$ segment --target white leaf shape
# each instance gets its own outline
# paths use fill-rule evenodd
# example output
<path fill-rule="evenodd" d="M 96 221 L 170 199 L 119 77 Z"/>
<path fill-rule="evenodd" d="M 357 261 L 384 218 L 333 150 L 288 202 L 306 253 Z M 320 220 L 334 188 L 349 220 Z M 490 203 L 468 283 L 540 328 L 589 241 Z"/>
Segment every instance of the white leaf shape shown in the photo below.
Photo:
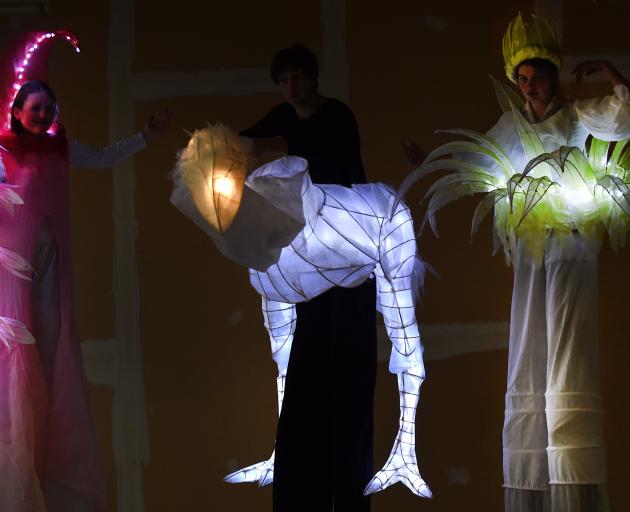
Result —
<path fill-rule="evenodd" d="M 0 204 L 9 214 L 14 215 L 14 206 L 24 204 L 22 199 L 20 195 L 16 193 L 13 189 L 18 188 L 18 187 L 12 185 L 4 184 L 0 184 Z"/>
<path fill-rule="evenodd" d="M 22 322 L 8 317 L 0 317 L 0 340 L 6 345 L 8 349 L 11 349 L 10 341 L 11 342 L 22 344 L 35 344 L 35 339 L 31 333 Z"/>
<path fill-rule="evenodd" d="M 31 265 L 19 254 L 9 249 L 0 246 L 0 263 L 7 271 L 16 276 L 26 280 L 30 280 L 30 276 L 28 275 L 32 270 Z"/>

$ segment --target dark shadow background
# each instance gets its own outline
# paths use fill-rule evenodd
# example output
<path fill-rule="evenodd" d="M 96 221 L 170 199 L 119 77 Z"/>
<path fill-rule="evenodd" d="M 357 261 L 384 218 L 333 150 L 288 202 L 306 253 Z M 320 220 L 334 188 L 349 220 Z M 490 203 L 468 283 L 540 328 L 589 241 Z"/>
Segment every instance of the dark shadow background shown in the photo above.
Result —
<path fill-rule="evenodd" d="M 141 129 L 149 114 L 167 107 L 177 114 L 172 128 L 159 144 L 136 157 L 137 262 L 140 286 L 140 324 L 152 460 L 143 470 L 146 511 L 199 510 L 243 511 L 271 509 L 271 491 L 254 485 L 230 486 L 220 480 L 225 473 L 268 457 L 272 449 L 276 422 L 275 365 L 272 361 L 257 294 L 249 287 L 247 272 L 221 257 L 205 235 L 170 205 L 169 174 L 176 150 L 186 144 L 188 131 L 217 119 L 238 129 L 249 125 L 280 100 L 278 95 L 178 97 L 137 103 L 137 129 Z M 365 166 L 370 180 L 398 184 L 411 169 L 402 156 L 401 140 L 415 140 L 429 150 L 448 139 L 434 129 L 461 127 L 487 131 L 500 113 L 488 75 L 504 78 L 500 42 L 505 26 L 518 10 L 531 13 L 535 2 L 490 0 L 483 2 L 394 0 L 384 3 L 347 0 L 345 27 L 348 63 L 349 102 L 360 125 Z M 429 361 L 417 417 L 419 465 L 436 498 L 430 501 L 417 498 L 399 485 L 373 497 L 373 511 L 414 508 L 436 512 L 459 510 L 502 510 L 501 433 L 507 354 L 504 349 Z M 219 2 L 193 0 L 180 4 L 135 0 L 136 56 L 132 72 L 209 70 L 267 66 L 275 50 L 300 40 L 323 57 L 320 1 Z M 435 266 L 442 279 L 429 278 L 418 317 L 421 324 L 508 322 L 512 274 L 500 255 L 492 257 L 489 222 L 471 244 L 467 238 L 475 200 L 447 207 L 440 216 L 441 239 L 427 232 L 420 240 L 421 254 Z M 80 38 L 82 53 L 78 56 L 60 47 L 52 55 L 50 81 L 60 100 L 63 122 L 71 135 L 85 143 L 104 144 L 108 138 L 108 84 L 107 60 L 110 6 L 108 0 L 50 0 L 48 15 L 2 15 L 0 44 L 25 29 L 71 28 Z M 78 324 L 83 340 L 114 338 L 112 173 L 75 171 L 71 179 Z M 611 509 L 630 510 L 630 499 L 624 487 L 630 448 L 627 434 L 630 430 L 626 375 L 630 354 L 628 250 L 615 254 L 605 247 L 601 256 L 600 325 Z M 630 5 L 616 1 L 573 0 L 564 6 L 564 49 L 567 54 L 618 54 L 623 61 Z M 397 428 L 398 410 L 396 384 L 384 361 L 379 366 L 376 411 L 375 465 L 385 462 Z M 116 511 L 113 452 L 111 446 L 111 389 L 93 387 L 95 415 L 111 483 L 110 511 Z M 605 83 L 568 89 L 574 96 L 607 93 Z M 418 185 L 407 198 L 419 220 L 423 212 L 417 203 L 426 185 Z"/>

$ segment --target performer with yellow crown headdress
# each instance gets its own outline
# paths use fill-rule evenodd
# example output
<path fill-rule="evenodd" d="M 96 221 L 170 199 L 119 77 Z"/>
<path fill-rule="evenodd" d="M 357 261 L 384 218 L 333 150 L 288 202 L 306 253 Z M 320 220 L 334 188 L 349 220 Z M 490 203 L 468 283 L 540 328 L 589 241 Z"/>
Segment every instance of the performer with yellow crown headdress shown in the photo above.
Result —
<path fill-rule="evenodd" d="M 504 485 L 506 489 L 506 509 L 512 511 L 537 510 L 524 505 L 538 501 L 541 511 L 549 498 L 551 511 L 605 510 L 607 500 L 603 486 L 606 482 L 605 449 L 603 445 L 603 413 L 599 391 L 599 367 L 597 333 L 597 260 L 603 229 L 579 230 L 577 221 L 565 236 L 547 228 L 542 259 L 534 257 L 516 240 L 513 253 L 514 279 L 510 332 L 508 382 L 503 436 L 504 454 Z M 579 82 L 583 76 L 599 71 L 604 73 L 613 87 L 614 95 L 584 101 L 566 102 L 558 93 L 558 69 L 563 65 L 557 36 L 547 22 L 533 16 L 527 24 L 519 15 L 508 27 L 503 40 L 503 52 L 507 77 L 517 84 L 526 100 L 522 112 L 540 138 L 544 150 L 550 152 L 562 146 L 576 147 L 583 151 L 589 134 L 606 141 L 616 141 L 630 137 L 630 98 L 627 80 L 607 61 L 586 61 L 572 70 Z M 521 143 L 512 112 L 504 114 L 488 134 L 503 146 L 519 170 L 532 155 L 527 155 Z M 587 210 L 579 191 L 575 190 L 568 201 L 578 210 Z"/>
<path fill-rule="evenodd" d="M 630 231 L 630 166 L 623 164 L 629 141 L 609 144 L 630 137 L 630 95 L 628 82 L 608 61 L 594 60 L 581 63 L 573 71 L 578 82 L 591 73 L 602 72 L 613 86 L 612 96 L 569 102 L 559 95 L 559 72 L 562 62 L 558 39 L 551 25 L 537 17 L 524 21 L 520 14 L 509 25 L 502 42 L 507 77 L 517 84 L 525 100 L 501 84 L 494 83 L 504 114 L 486 135 L 463 129 L 452 132 L 470 137 L 474 142 L 452 142 L 436 148 L 400 187 L 399 197 L 419 178 L 438 169 L 455 170 L 432 185 L 426 218 L 435 229 L 435 212 L 442 206 L 465 195 L 488 192 L 474 214 L 473 233 L 485 215 L 494 208 L 495 240 L 501 243 L 515 270 L 511 312 L 507 390 L 503 438 L 503 462 L 506 512 L 550 511 L 555 512 L 607 510 L 605 449 L 603 445 L 603 412 L 599 390 L 599 369 L 597 335 L 597 259 L 604 231 L 608 231 L 612 245 L 624 245 Z M 593 137 L 586 154 L 588 135 Z"/>

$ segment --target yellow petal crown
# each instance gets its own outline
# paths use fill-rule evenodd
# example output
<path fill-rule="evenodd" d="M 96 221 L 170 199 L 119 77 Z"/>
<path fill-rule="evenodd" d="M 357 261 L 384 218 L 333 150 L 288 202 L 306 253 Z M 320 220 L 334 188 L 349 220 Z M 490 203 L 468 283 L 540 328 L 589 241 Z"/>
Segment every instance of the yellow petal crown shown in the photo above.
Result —
<path fill-rule="evenodd" d="M 503 54 L 505 65 L 505 71 L 508 78 L 513 82 L 513 72 L 518 65 L 525 60 L 539 58 L 549 60 L 560 69 L 563 61 L 557 36 L 555 31 L 545 19 L 537 18 L 533 15 L 530 22 L 524 22 L 519 11 L 515 19 L 509 24 L 503 38 Z"/>

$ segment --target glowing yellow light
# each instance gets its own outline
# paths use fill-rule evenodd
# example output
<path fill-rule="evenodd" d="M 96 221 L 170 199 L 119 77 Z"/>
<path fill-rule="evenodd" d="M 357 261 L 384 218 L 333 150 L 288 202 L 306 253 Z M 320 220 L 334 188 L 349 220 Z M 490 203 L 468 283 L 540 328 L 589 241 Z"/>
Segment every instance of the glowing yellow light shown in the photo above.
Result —
<path fill-rule="evenodd" d="M 584 205 L 593 201 L 594 197 L 592 193 L 585 187 L 581 187 L 573 190 L 563 190 L 562 193 L 564 197 L 568 204 L 576 206 L 580 205 Z"/>
<path fill-rule="evenodd" d="M 216 178 L 214 181 L 214 190 L 223 195 L 227 196 L 231 196 L 234 191 L 234 183 L 232 179 L 226 176 L 224 177 Z"/>

